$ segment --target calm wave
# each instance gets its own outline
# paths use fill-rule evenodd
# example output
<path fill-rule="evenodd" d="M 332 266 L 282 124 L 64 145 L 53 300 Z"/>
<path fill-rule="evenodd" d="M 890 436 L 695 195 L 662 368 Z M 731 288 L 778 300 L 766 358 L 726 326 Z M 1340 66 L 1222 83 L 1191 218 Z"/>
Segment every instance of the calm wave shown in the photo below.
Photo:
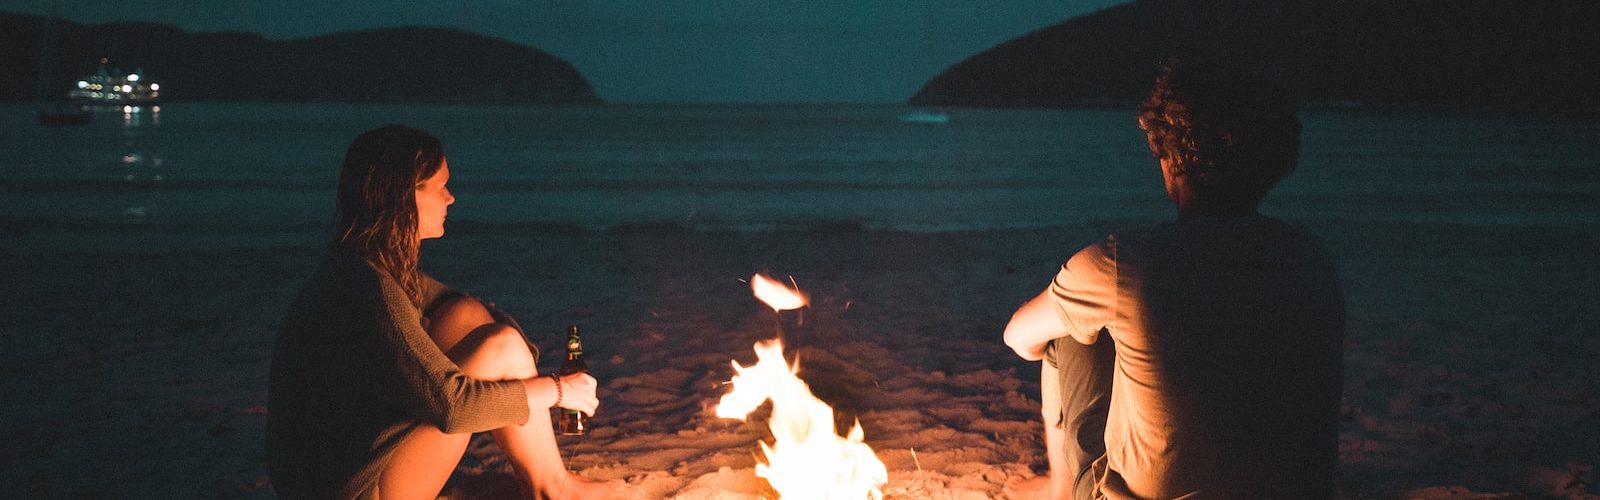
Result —
<path fill-rule="evenodd" d="M 101 114 L 90 128 L 36 127 L 27 105 L 4 105 L 0 141 L 0 232 L 43 238 L 86 232 L 211 235 L 207 242 L 316 239 L 332 213 L 332 192 L 343 149 L 358 132 L 391 121 L 424 128 L 443 138 L 449 155 L 458 202 L 451 211 L 451 226 L 469 230 L 496 227 L 592 230 L 662 226 L 699 230 L 839 229 L 958 231 L 1074 225 L 1098 220 L 1159 218 L 1170 212 L 1131 110 L 949 110 L 948 124 L 900 122 L 908 107 L 864 105 L 531 107 L 174 103 L 153 114 Z M 1307 112 L 1302 166 L 1269 197 L 1265 211 L 1293 219 L 1419 223 L 1558 225 L 1600 223 L 1600 124 L 1582 121 Z"/>

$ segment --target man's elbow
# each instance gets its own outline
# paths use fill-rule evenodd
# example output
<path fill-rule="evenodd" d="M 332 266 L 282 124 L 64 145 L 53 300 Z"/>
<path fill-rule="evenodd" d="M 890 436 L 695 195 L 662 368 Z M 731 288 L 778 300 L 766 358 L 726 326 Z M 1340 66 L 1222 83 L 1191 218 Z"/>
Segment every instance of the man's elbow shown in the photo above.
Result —
<path fill-rule="evenodd" d="M 1011 325 L 1007 325 L 1007 326 L 1003 333 L 1003 343 L 1019 354 L 1020 354 L 1024 351 L 1020 345 L 1019 336 Z"/>
<path fill-rule="evenodd" d="M 1014 322 L 1008 325 L 1003 334 L 1003 342 L 1009 347 L 1020 357 L 1026 360 L 1032 361 L 1036 361 L 1042 358 L 1037 353 L 1040 349 L 1036 344 L 1020 331 Z"/>

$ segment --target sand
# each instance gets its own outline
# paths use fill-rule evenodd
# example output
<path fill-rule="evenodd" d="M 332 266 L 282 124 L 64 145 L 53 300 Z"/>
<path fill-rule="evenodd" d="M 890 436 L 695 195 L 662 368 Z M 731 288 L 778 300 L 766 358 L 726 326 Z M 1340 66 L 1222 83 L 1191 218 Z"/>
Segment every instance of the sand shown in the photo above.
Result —
<path fill-rule="evenodd" d="M 814 392 L 835 407 L 842 425 L 859 418 L 870 444 L 890 469 L 889 498 L 1037 498 L 1045 465 L 1039 437 L 1037 366 L 1014 357 L 998 337 L 1013 308 L 1042 288 L 1066 255 L 1110 230 L 1141 221 L 1104 221 L 1080 226 L 1010 231 L 916 234 L 829 227 L 810 231 L 698 232 L 667 226 L 638 226 L 599 232 L 452 222 L 449 237 L 426 245 L 424 267 L 440 279 L 483 296 L 515 315 L 542 347 L 555 353 L 565 324 L 582 324 L 602 401 L 590 436 L 561 439 L 572 469 L 591 479 L 614 482 L 633 498 L 770 498 L 774 493 L 753 473 L 762 422 L 718 419 L 711 410 L 732 372 L 728 362 L 753 363 L 752 344 L 780 330 Z M 106 228 L 115 236 L 85 239 L 40 228 L 1 227 L 3 381 L 6 408 L 0 416 L 0 496 L 30 498 L 272 498 L 261 460 L 268 361 L 277 323 L 321 254 L 315 234 L 289 235 L 284 243 L 257 244 L 131 222 Z M 1348 301 L 1347 374 L 1341 425 L 1340 496 L 1439 498 L 1583 497 L 1595 492 L 1593 467 L 1600 462 L 1600 379 L 1592 365 L 1600 358 L 1598 237 L 1584 228 L 1308 222 L 1338 253 Z M 508 491 L 507 466 L 486 436 L 478 436 L 445 492 L 447 498 L 493 497 Z M 813 297 L 810 309 L 778 315 L 755 301 L 742 279 L 757 271 L 792 277 Z M 552 370 L 560 361 L 547 355 L 540 367 Z"/>

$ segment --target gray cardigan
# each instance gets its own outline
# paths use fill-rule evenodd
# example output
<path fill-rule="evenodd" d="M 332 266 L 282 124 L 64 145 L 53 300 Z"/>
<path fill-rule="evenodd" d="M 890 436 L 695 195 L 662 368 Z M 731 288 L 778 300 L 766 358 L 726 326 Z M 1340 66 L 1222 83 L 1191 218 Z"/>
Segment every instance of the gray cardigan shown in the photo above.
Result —
<path fill-rule="evenodd" d="M 425 330 L 425 318 L 394 279 L 344 249 L 331 250 L 292 306 L 281 328 L 272 357 L 266 442 L 266 467 L 279 498 L 374 498 L 380 473 L 399 442 L 419 425 L 433 425 L 448 433 L 479 432 L 526 422 L 530 414 L 525 389 L 520 381 L 488 382 L 467 377 L 439 350 Z M 423 303 L 430 307 L 456 292 L 428 277 Z M 496 310 L 497 319 L 516 324 Z"/>

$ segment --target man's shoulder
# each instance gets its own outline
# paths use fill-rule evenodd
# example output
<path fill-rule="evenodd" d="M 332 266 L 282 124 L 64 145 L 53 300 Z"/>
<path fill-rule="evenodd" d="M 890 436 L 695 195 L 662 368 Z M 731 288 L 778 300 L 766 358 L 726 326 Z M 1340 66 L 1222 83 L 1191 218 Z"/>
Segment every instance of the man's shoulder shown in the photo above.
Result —
<path fill-rule="evenodd" d="M 1122 269 L 1132 273 L 1137 269 L 1190 269 L 1194 272 L 1210 272 L 1203 269 L 1246 271 L 1250 274 L 1269 272 L 1287 272 L 1298 273 L 1313 269 L 1332 270 L 1335 259 L 1318 236 L 1306 227 L 1267 217 L 1253 218 L 1174 220 L 1117 232 L 1107 237 L 1102 244 L 1110 258 Z"/>
<path fill-rule="evenodd" d="M 1221 240 L 1247 238 L 1254 241 L 1270 240 L 1303 242 L 1319 246 L 1322 240 L 1304 225 L 1287 222 L 1270 216 L 1251 216 L 1246 217 L 1187 217 L 1119 230 L 1110 234 L 1106 239 L 1122 245 L 1156 244 L 1177 239 L 1208 239 Z"/>

